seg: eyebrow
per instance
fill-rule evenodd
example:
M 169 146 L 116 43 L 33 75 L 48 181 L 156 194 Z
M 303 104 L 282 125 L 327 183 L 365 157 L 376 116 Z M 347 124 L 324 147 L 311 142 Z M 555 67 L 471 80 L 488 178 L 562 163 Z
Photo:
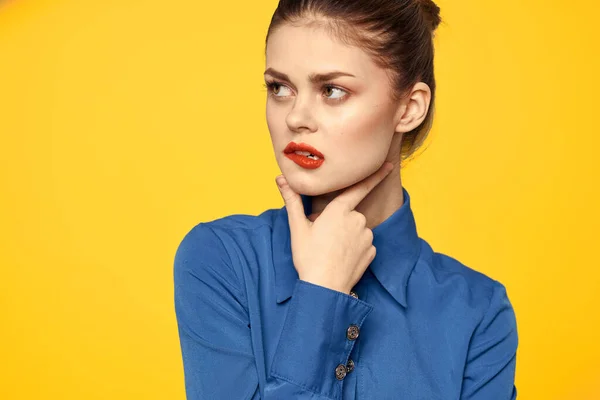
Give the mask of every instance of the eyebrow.
M 338 77 L 343 76 L 356 77 L 349 73 L 344 72 L 340 71 L 334 71 L 323 74 L 309 74 L 309 81 L 314 84 L 322 83 L 334 79 Z M 292 82 L 287 75 L 281 72 L 277 71 L 272 68 L 268 68 L 263 74 L 268 74 L 276 78 L 290 82 Z

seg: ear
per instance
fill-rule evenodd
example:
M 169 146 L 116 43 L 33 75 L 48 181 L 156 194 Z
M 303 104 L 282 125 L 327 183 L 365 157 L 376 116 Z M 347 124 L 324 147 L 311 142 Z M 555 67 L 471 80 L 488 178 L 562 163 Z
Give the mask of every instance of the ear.
M 429 108 L 431 97 L 431 91 L 428 85 L 423 82 L 419 82 L 414 85 L 412 90 L 409 95 L 402 100 L 399 105 L 396 117 L 398 121 L 395 128 L 395 131 L 404 133 L 412 130 L 419 126 L 422 123 L 426 116 Z

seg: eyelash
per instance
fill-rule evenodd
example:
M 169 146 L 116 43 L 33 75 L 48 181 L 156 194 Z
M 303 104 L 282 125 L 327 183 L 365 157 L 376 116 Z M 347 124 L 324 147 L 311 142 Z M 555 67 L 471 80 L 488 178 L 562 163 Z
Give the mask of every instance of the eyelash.
M 287 96 L 276 96 L 273 92 L 274 86 L 286 86 L 283 82 L 272 80 L 274 81 L 268 81 L 263 85 L 268 91 L 268 95 L 279 99 Z M 335 102 L 341 102 L 346 100 L 349 95 L 347 91 L 334 85 L 330 84 L 324 84 L 321 89 L 329 88 L 336 89 L 341 91 L 346 94 L 339 98 L 326 98 L 329 100 Z

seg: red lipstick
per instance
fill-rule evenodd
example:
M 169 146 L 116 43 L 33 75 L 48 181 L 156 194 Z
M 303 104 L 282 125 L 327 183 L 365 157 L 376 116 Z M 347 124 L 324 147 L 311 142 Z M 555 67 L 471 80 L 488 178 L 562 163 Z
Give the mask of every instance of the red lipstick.
M 300 166 L 307 169 L 315 169 L 321 166 L 324 161 L 324 157 L 323 154 L 313 147 L 307 144 L 301 143 L 290 142 L 284 150 L 285 156 L 293 161 Z

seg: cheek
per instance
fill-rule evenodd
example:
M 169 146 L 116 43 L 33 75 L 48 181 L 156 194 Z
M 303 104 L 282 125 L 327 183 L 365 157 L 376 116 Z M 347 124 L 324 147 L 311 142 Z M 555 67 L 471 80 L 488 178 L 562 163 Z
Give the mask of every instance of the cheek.
M 340 115 L 331 128 L 331 132 L 335 132 L 332 138 L 335 144 L 336 152 L 336 156 L 341 157 L 348 161 L 353 161 L 354 157 L 357 157 L 368 160 L 378 161 L 387 154 L 393 133 L 392 115 L 390 111 L 383 106 L 372 106 L 372 107 L 353 110 L 344 115 Z
M 283 160 L 285 157 L 282 152 L 285 147 L 289 142 L 291 138 L 288 133 L 288 130 L 285 118 L 286 116 L 286 111 L 281 107 L 267 105 L 266 112 L 266 120 L 271 140 L 272 146 L 276 160 L 282 169 L 287 163 Z
M 276 107 L 267 105 L 266 112 L 266 119 L 267 125 L 273 144 L 280 144 L 280 142 L 284 140 L 283 136 L 286 131 L 285 115 L 283 110 L 279 109 Z
M 271 134 L 272 137 L 273 135 L 275 127 L 276 129 L 277 122 L 277 118 L 276 113 L 273 108 L 267 104 L 266 111 L 266 120 L 268 128 Z

